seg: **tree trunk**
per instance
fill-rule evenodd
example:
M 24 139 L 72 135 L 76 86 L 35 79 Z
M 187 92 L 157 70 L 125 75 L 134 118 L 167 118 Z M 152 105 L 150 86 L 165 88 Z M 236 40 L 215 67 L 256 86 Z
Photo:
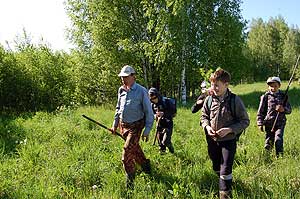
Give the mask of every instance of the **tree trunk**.
M 186 77 L 185 70 L 185 66 L 184 66 L 182 71 L 181 80 L 181 93 L 182 105 L 183 105 L 185 106 L 187 102 L 186 99 L 187 98 L 186 93 L 186 88 L 185 75 Z
M 149 87 L 147 75 L 147 69 L 146 64 L 147 64 L 145 59 L 143 59 L 143 65 L 144 77 L 145 87 L 149 89 Z

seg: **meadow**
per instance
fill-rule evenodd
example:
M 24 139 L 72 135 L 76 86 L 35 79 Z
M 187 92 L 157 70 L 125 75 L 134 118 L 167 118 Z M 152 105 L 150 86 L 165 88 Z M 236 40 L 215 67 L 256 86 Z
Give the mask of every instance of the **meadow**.
M 135 182 L 135 189 L 129 194 L 125 192 L 125 174 L 122 167 L 121 158 L 123 140 L 82 117 L 84 114 L 110 127 L 113 120 L 114 106 L 110 105 L 98 107 L 87 106 L 75 108 L 64 108 L 52 113 L 44 112 L 28 113 L 20 115 L 1 114 L 0 120 L 0 198 L 126 198 L 158 199 L 163 198 L 218 198 L 218 179 L 212 170 L 210 161 L 208 157 L 204 133 L 199 124 L 199 113 L 192 114 L 190 110 L 191 102 L 189 106 L 183 107 L 179 106 L 177 115 L 174 119 L 174 125 L 173 142 L 176 154 L 159 155 L 158 146 L 153 146 L 155 126 L 152 131 L 149 142 L 140 142 L 147 157 L 151 159 L 152 174 L 148 175 L 141 172 L 139 166 Z M 284 141 L 284 156 L 277 159 L 274 154 L 265 154 L 263 149 L 264 143 L 264 133 L 259 132 L 256 125 L 256 113 L 259 101 L 259 97 L 266 89 L 265 83 L 238 85 L 230 88 L 236 93 L 241 96 L 247 108 L 251 122 L 245 133 L 240 138 L 236 155 L 233 173 L 234 180 L 233 189 L 233 198 L 255 198 L 259 199 L 280 198 L 300 198 L 300 163 L 300 132 L 299 128 L 300 114 L 299 108 L 300 86 L 295 83 L 291 86 L 289 93 L 289 99 L 293 109 L 292 114 L 287 116 L 288 120 L 285 130 Z M 283 91 L 286 87 L 286 81 L 282 86 Z

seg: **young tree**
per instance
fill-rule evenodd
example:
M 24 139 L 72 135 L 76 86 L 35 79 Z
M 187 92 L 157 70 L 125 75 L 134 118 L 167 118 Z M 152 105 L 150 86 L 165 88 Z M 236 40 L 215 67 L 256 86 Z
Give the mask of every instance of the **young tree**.
M 291 58 L 295 56 L 295 52 L 295 48 L 292 43 L 296 41 L 294 37 L 293 33 L 290 32 L 289 28 L 282 17 L 278 16 L 277 18 L 271 18 L 268 22 L 264 22 L 261 18 L 253 21 L 250 29 L 248 40 L 247 42 L 253 63 L 256 67 L 256 76 L 257 80 L 264 80 L 268 76 L 279 76 L 283 79 L 287 79 L 289 77 L 290 67 L 289 63 Z
M 147 86 L 155 86 L 169 94 L 175 95 L 179 98 L 183 96 L 183 103 L 185 99 L 184 95 L 189 97 L 190 91 L 198 87 L 203 78 L 200 72 L 201 68 L 209 69 L 221 66 L 232 71 L 242 66 L 242 50 L 244 38 L 243 34 L 244 23 L 241 17 L 239 8 L 240 0 L 209 0 L 205 1 L 193 0 L 153 0 L 149 1 L 143 0 L 134 1 L 126 0 L 113 1 L 105 0 L 86 1 L 78 0 L 67 0 L 67 10 L 75 26 L 70 32 L 73 37 L 73 41 L 78 44 L 83 54 L 88 54 L 88 61 L 92 66 L 98 63 L 97 67 L 105 69 L 105 73 L 98 73 L 98 78 L 112 84 L 102 86 L 102 90 L 108 90 L 113 88 L 114 79 L 121 66 L 125 64 L 131 64 L 137 69 L 139 82 Z M 235 78 L 241 77 L 238 73 L 233 73 Z

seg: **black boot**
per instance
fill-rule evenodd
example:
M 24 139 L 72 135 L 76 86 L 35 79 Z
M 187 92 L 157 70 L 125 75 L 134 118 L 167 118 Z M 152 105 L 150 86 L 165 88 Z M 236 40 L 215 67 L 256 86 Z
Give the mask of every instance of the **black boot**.
M 151 174 L 151 169 L 150 160 L 149 159 L 145 159 L 147 160 L 141 165 L 142 169 L 142 171 L 146 173 L 147 174 Z
M 173 154 L 174 152 L 174 148 L 171 142 L 170 145 L 168 145 L 169 152 Z
M 126 176 L 126 186 L 127 190 L 133 190 L 134 188 L 134 184 L 135 174 L 133 173 L 127 173 Z
M 159 153 L 162 155 L 166 154 L 166 148 L 164 147 L 160 147 Z

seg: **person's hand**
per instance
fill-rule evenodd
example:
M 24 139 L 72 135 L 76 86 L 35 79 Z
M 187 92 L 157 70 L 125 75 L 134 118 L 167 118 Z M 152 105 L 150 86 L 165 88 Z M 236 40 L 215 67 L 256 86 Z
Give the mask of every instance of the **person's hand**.
M 144 142 L 148 142 L 149 138 L 149 135 L 142 135 L 142 139 Z
M 217 131 L 216 130 L 216 135 L 219 135 L 217 136 L 223 138 L 224 137 L 230 133 L 232 133 L 232 129 L 227 127 L 226 128 L 222 128 Z
M 203 104 L 203 101 L 205 100 L 200 99 L 202 100 L 197 100 L 196 104 L 199 104 L 197 105 L 202 104 Z
M 215 131 L 211 128 L 213 127 L 208 126 L 204 127 L 206 128 L 208 135 L 214 138 L 215 136 L 216 138 L 216 134 Z
M 156 112 L 156 116 L 158 117 L 162 117 L 164 114 L 165 113 L 161 111 L 157 111 L 159 112 Z
M 113 126 L 110 130 L 111 130 L 112 134 L 114 134 L 115 136 L 117 128 L 118 127 Z
M 263 125 L 259 125 L 258 127 L 261 132 L 265 132 L 264 131 Z
M 210 96 L 214 95 L 214 91 L 211 87 L 207 89 L 207 91 L 208 95 L 212 95 Z
M 277 112 L 284 112 L 284 107 L 281 105 L 277 105 L 275 109 Z

